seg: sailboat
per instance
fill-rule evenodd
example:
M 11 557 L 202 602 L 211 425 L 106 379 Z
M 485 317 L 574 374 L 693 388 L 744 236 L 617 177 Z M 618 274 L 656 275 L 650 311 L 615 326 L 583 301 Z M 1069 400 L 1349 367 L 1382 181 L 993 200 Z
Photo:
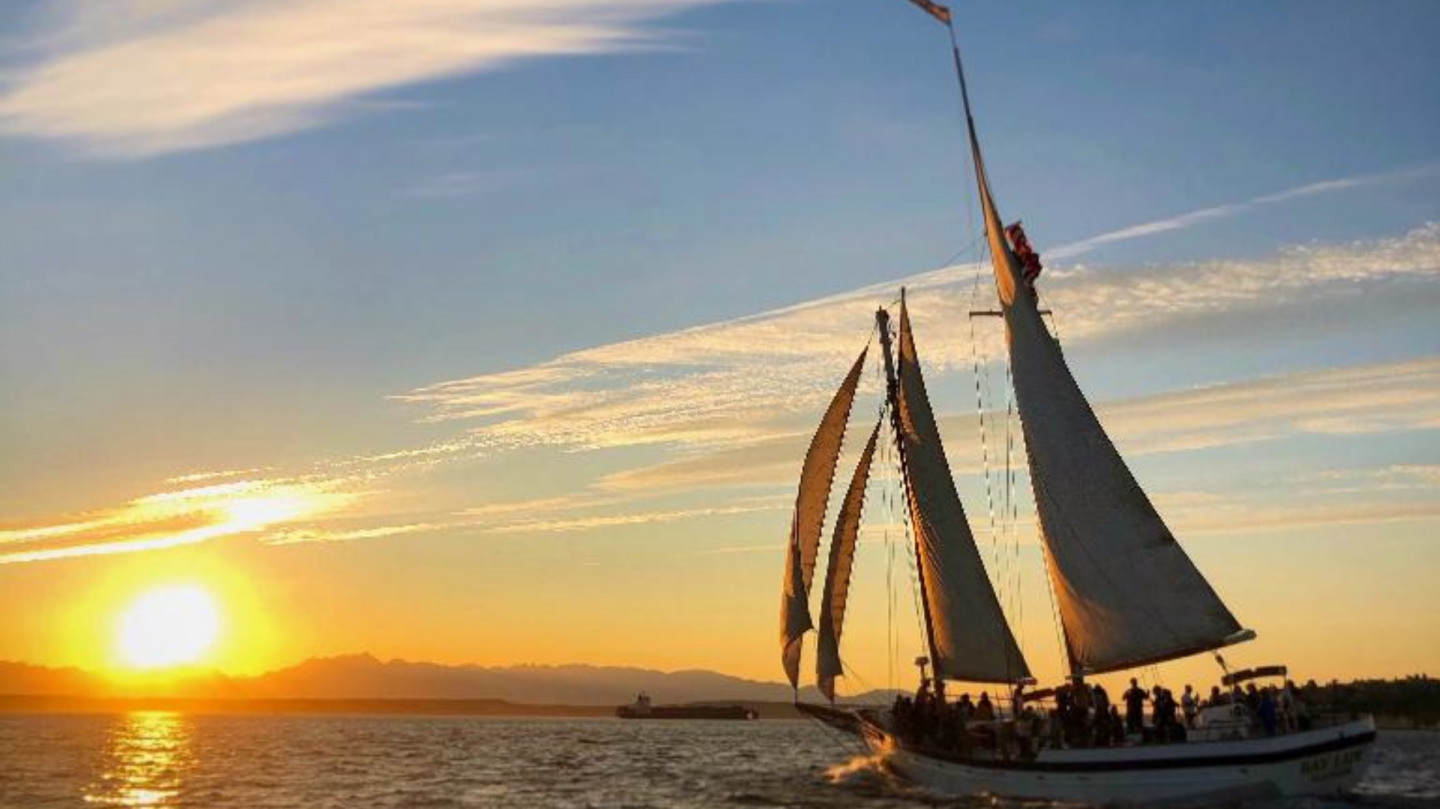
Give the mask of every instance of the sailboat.
M 1088 803 L 1206 802 L 1250 797 L 1332 794 L 1351 790 L 1361 780 L 1376 736 L 1373 717 L 1317 718 L 1298 727 L 1266 733 L 1240 703 L 1205 708 L 1183 741 L 1147 741 L 1147 733 L 1128 735 L 1103 746 L 1027 736 L 1026 706 L 1046 693 L 1022 689 L 1035 682 L 987 572 L 956 488 L 926 390 L 918 349 L 902 289 L 897 326 L 883 307 L 875 315 L 886 380 L 886 399 L 838 507 L 823 584 L 818 628 L 810 614 L 810 597 L 831 490 L 868 349 L 853 363 L 824 414 L 805 457 L 786 551 L 780 634 L 783 664 L 801 711 L 860 737 L 887 769 L 932 791 Z M 1078 694 L 1086 676 L 1132 670 L 1254 640 L 1256 633 L 1242 627 L 1175 538 L 1112 443 L 1069 368 L 1055 336 L 1045 324 L 1035 286 L 1039 262 L 1022 230 L 1004 227 L 991 191 L 949 9 L 929 0 L 909 0 L 948 27 L 1044 553 L 1068 660 L 1068 683 L 1056 689 Z M 993 684 L 1010 688 L 1009 715 L 965 723 L 960 743 L 937 741 L 938 734 L 908 732 L 905 718 L 884 707 L 858 708 L 835 705 L 835 680 L 845 674 L 839 648 L 867 484 L 882 433 L 894 442 L 910 533 L 926 651 L 917 661 L 930 706 L 945 705 L 945 682 Z M 803 636 L 817 630 L 817 685 L 830 705 L 798 703 Z M 1256 676 L 1284 673 L 1283 667 L 1226 673 L 1227 687 Z

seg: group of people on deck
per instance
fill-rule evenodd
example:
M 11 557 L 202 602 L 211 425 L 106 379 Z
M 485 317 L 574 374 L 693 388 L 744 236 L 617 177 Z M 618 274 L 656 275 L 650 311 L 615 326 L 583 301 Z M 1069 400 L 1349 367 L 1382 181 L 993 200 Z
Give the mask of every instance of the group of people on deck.
M 1225 705 L 1242 706 L 1265 734 L 1271 736 L 1281 733 L 1309 730 L 1313 724 L 1311 706 L 1317 701 L 1318 687 L 1313 680 L 1298 688 L 1293 681 L 1287 679 L 1281 687 L 1268 686 L 1260 689 L 1252 682 L 1243 690 L 1237 685 L 1233 686 L 1229 693 L 1225 693 L 1218 687 L 1212 687 L 1210 698 L 1204 702 L 1205 707 Z
M 1228 693 L 1215 686 L 1205 700 L 1188 684 L 1178 699 L 1171 690 L 1159 685 L 1146 690 L 1133 677 L 1128 688 L 1115 703 L 1102 685 L 1076 681 L 1053 690 L 1053 707 L 1045 708 L 1019 690 L 1014 697 L 1020 713 L 1002 717 L 987 692 L 973 702 L 968 692 L 949 702 L 925 679 L 913 699 L 899 694 L 891 709 L 895 732 L 900 738 L 923 745 L 967 752 L 976 745 L 1006 756 L 1032 757 L 1041 747 L 1058 748 L 1110 747 L 1136 743 L 1165 743 L 1185 741 L 1202 709 L 1217 706 L 1236 706 L 1254 724 L 1254 730 L 1268 735 L 1310 728 L 1310 711 L 1302 690 L 1287 680 L 1282 688 L 1234 685 Z M 1150 704 L 1149 719 L 1146 723 L 1146 702 Z

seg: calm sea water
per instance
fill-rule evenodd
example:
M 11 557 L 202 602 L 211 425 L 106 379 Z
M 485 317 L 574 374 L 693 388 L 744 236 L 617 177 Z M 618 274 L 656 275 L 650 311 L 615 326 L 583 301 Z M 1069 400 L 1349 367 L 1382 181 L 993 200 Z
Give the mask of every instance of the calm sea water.
M 1005 807 L 989 800 L 941 800 L 892 781 L 861 755 L 856 743 L 810 722 L 625 722 L 617 720 L 506 720 L 478 718 L 194 716 L 163 713 L 70 716 L 0 715 L 0 806 L 30 808 L 83 806 L 236 807 L 251 809 L 302 807 L 849 807 L 884 809 L 903 807 Z M 1375 764 L 1357 797 L 1343 801 L 1299 801 L 1275 806 L 1315 809 L 1359 806 L 1440 807 L 1440 733 L 1384 733 Z

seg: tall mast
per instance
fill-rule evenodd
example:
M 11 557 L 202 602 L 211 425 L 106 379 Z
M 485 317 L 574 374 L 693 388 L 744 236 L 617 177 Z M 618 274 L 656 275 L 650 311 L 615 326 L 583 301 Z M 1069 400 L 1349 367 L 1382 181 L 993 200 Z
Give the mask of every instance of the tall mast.
M 902 478 L 907 504 L 907 513 L 913 513 L 914 499 L 907 470 L 905 433 L 901 421 L 899 399 L 899 379 L 894 363 L 888 313 L 883 307 L 876 310 L 876 323 L 880 338 L 887 385 L 887 397 L 892 429 L 902 468 Z M 924 615 L 927 646 L 932 663 L 941 660 L 935 642 L 933 623 L 929 611 L 924 575 L 917 575 L 920 589 L 920 601 Z M 943 695 L 943 681 L 937 669 L 935 679 L 939 693 Z M 918 557 L 923 551 L 919 544 L 920 538 L 916 531 L 915 541 L 918 567 Z M 904 301 L 904 288 L 901 292 L 902 306 Z
M 953 23 L 953 16 L 949 8 L 931 0 L 909 0 L 946 27 L 952 47 L 952 56 L 957 78 L 960 88 L 977 187 L 981 202 L 990 251 L 995 258 L 1005 257 L 1008 272 L 996 274 L 997 287 L 1001 298 L 1008 306 L 1015 296 L 1017 281 L 1020 277 L 1018 264 L 1014 260 L 991 195 L 968 90 L 958 38 Z

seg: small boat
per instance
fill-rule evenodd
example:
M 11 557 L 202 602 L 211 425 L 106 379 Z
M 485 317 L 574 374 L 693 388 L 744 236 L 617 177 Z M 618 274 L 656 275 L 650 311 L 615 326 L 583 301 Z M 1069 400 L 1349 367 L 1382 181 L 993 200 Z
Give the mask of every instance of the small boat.
M 616 716 L 623 719 L 652 719 L 663 720 L 667 719 L 714 720 L 751 720 L 758 719 L 758 712 L 739 705 L 677 705 L 659 706 L 653 705 L 650 696 L 642 691 L 633 704 L 617 707 Z
M 802 712 L 860 737 L 891 771 L 937 793 L 1098 803 L 1209 802 L 1256 797 L 1336 794 L 1355 787 L 1369 762 L 1377 732 L 1370 716 L 1305 716 L 1305 722 L 1265 723 L 1241 700 L 1211 704 L 1173 735 L 1156 727 L 1085 742 L 1032 733 L 1025 714 L 1042 692 L 1023 693 L 1035 680 L 1009 625 L 960 501 L 928 397 L 903 289 L 897 319 L 882 307 L 875 316 L 886 382 L 885 402 L 842 496 L 829 550 L 818 628 L 810 615 L 810 592 L 840 450 L 869 346 L 862 350 L 824 414 L 805 456 L 787 548 L 781 619 L 782 663 Z M 988 181 L 950 11 L 929 0 L 909 0 L 948 26 L 999 307 L 969 315 L 997 317 L 1005 325 L 1011 377 L 1044 553 L 1068 663 L 1066 694 L 1080 694 L 1089 676 L 1136 669 L 1253 640 L 1181 547 L 1119 454 L 1073 376 L 1038 303 L 1039 256 L 1018 224 L 1004 227 Z M 882 436 L 896 449 L 926 647 L 918 662 L 928 711 L 954 711 L 945 698 L 945 682 L 983 683 L 1009 688 L 1011 708 L 943 733 L 916 732 L 895 709 L 835 707 L 835 679 L 845 674 L 838 649 L 870 467 Z M 817 683 L 831 705 L 800 704 L 798 694 L 802 638 L 817 629 Z M 1226 686 L 1284 669 L 1225 672 Z

